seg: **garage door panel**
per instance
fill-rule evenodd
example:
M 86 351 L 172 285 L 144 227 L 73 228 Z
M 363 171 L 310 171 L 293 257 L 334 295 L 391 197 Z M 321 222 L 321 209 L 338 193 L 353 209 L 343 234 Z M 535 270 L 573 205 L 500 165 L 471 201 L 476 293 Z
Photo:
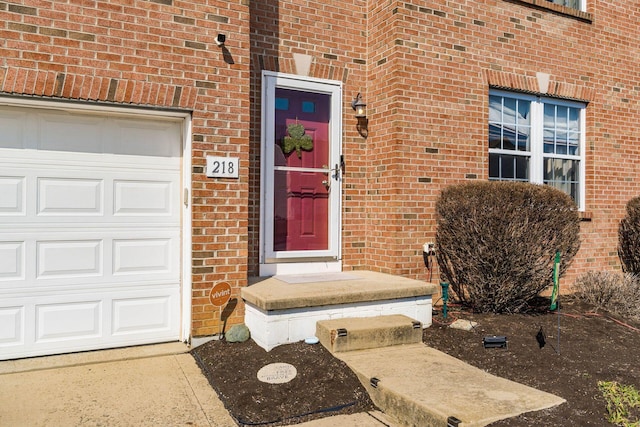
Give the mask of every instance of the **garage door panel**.
M 173 269 L 170 261 L 175 258 L 172 255 L 172 243 L 171 239 L 146 238 L 148 239 L 139 239 L 113 240 L 113 275 L 120 275 L 127 274 L 170 273 Z
M 153 343 L 179 339 L 179 288 L 171 284 L 156 284 L 151 287 L 130 289 L 119 288 L 67 293 L 63 292 L 56 295 L 44 294 L 40 296 L 0 298 L 0 360 L 64 352 Z
M 106 119 L 96 116 L 88 116 L 76 115 L 64 112 L 53 112 L 41 113 L 37 115 L 39 123 L 39 133 L 37 143 L 37 150 L 58 151 L 80 153 L 102 153 L 104 149 L 103 145 L 105 129 Z
M 102 180 L 83 178 L 56 178 L 46 177 L 44 178 L 38 178 L 38 198 L 37 215 L 103 215 L 103 201 L 104 197 L 103 184 Z
M 25 202 L 26 200 L 24 192 L 25 190 L 25 177 L 17 176 L 0 176 L 0 216 L 9 215 L 25 215 L 26 206 Z
M 146 224 L 153 223 L 179 222 L 180 217 L 178 189 L 179 174 L 175 172 L 170 174 L 157 171 L 155 180 L 151 180 L 149 175 L 137 174 L 129 174 L 129 178 L 134 177 L 142 179 L 126 180 L 107 176 L 101 180 L 96 180 L 93 175 L 69 178 L 71 172 L 66 174 L 67 178 L 59 176 L 28 176 L 24 177 L 0 176 L 0 229 L 21 223 L 40 224 L 47 226 L 70 224 L 77 225 L 79 221 L 95 223 L 116 224 L 124 224 L 131 222 Z M 156 179 L 161 175 L 174 181 Z M 26 195 L 27 190 L 32 195 L 28 203 Z M 0 161 L 0 175 L 3 167 Z
M 168 216 L 172 214 L 172 207 L 174 198 L 174 194 L 171 182 L 167 181 L 136 181 L 114 180 L 114 215 L 118 216 L 127 215 L 133 215 Z
M 26 142 L 25 133 L 26 127 L 29 122 L 28 115 L 26 110 L 18 110 L 5 108 L 0 110 L 0 148 L 11 148 L 20 149 L 27 148 L 25 142 Z
M 102 302 L 100 300 L 66 303 L 42 304 L 35 305 L 36 323 L 36 344 L 49 341 L 70 340 L 75 340 L 87 338 L 96 338 L 103 335 L 102 326 Z
M 174 142 L 181 139 L 181 129 L 170 122 L 146 121 L 135 120 L 126 118 L 113 118 L 113 126 L 109 127 L 117 133 L 114 137 L 113 154 L 136 155 L 177 158 L 181 156 L 180 147 Z M 153 144 L 153 150 L 150 149 L 149 144 Z
M 62 228 L 56 231 L 44 230 L 37 232 L 15 229 L 11 232 L 0 233 L 0 298 L 3 290 L 28 289 L 57 287 L 116 286 L 129 286 L 129 282 L 171 282 L 179 286 L 180 278 L 180 230 L 176 228 L 149 226 L 133 229 L 128 227 L 105 229 L 100 228 L 83 230 L 75 228 Z M 107 231 L 111 235 L 107 238 L 101 239 Z
M 131 117 L 0 106 L 0 360 L 39 355 L 176 340 L 180 337 L 181 247 L 181 182 L 182 122 L 172 119 Z
M 46 241 L 37 243 L 37 279 L 51 277 L 90 277 L 101 276 L 103 273 L 103 242 L 100 240 L 70 240 L 66 241 Z
M 172 305 L 170 296 L 162 297 L 148 297 L 119 299 L 113 301 L 113 335 L 128 335 L 152 331 L 157 332 L 168 331 L 171 327 L 169 320 L 172 316 L 171 309 Z
M 16 346 L 24 344 L 25 334 L 24 322 L 25 314 L 24 307 L 16 306 L 18 307 L 0 307 L 0 349 L 4 346 Z
M 0 282 L 11 280 L 24 280 L 25 276 L 25 246 L 24 242 L 0 242 Z

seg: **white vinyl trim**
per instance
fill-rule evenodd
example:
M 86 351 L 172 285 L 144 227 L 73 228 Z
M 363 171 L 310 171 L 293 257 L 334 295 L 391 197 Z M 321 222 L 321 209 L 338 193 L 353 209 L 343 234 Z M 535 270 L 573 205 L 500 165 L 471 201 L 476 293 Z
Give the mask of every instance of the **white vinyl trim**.
M 190 115 L 185 115 L 184 120 L 183 131 L 182 186 L 183 190 L 182 199 L 182 258 L 181 263 L 182 267 L 181 288 L 181 341 L 186 342 L 191 339 L 192 323 L 192 282 L 191 278 L 192 260 L 192 209 L 191 205 L 192 195 L 192 179 L 191 175 L 192 165 L 192 137 L 192 123 Z

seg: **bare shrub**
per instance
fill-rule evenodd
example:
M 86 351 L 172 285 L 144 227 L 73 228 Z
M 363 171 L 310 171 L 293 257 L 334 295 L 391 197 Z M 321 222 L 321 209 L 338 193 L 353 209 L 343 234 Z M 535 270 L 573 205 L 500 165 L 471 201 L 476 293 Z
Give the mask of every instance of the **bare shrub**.
M 592 271 L 581 275 L 577 278 L 574 287 L 574 295 L 580 299 L 588 302 L 596 307 L 596 309 L 602 309 L 629 319 L 640 321 L 640 276 L 629 273 L 601 272 Z
M 568 195 L 549 186 L 512 182 L 476 182 L 449 187 L 443 190 L 436 204 L 436 222 L 437 259 L 443 280 L 448 282 L 460 301 L 472 305 L 475 309 L 485 312 L 522 312 L 538 294 L 553 283 L 553 262 L 556 251 L 560 251 L 562 256 L 560 274 L 565 272 L 579 248 L 579 218 L 575 204 Z
M 574 295 L 583 300 L 595 306 L 596 310 L 601 309 L 606 309 L 610 304 L 623 280 L 623 275 L 619 273 L 610 272 L 590 271 L 579 276 L 576 280 L 573 287 Z
M 640 196 L 632 199 L 627 203 L 626 210 L 626 215 L 622 220 L 619 226 L 618 235 L 618 254 L 624 272 L 636 274 L 640 274 Z

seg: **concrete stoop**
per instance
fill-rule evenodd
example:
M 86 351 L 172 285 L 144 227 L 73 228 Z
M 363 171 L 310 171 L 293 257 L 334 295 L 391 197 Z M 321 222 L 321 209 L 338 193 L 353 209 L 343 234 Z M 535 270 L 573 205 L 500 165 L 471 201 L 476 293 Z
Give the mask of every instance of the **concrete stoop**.
M 394 419 L 399 426 L 448 426 L 447 420 L 460 427 L 483 426 L 499 420 L 513 417 L 523 413 L 550 408 L 566 401 L 562 398 L 492 375 L 425 345 L 412 338 L 417 332 L 402 331 L 401 322 L 405 323 L 404 328 L 413 328 L 413 323 L 404 316 L 384 316 L 374 319 L 340 319 L 339 323 L 323 322 L 317 326 L 320 342 L 355 372 L 376 405 L 386 414 Z M 371 341 L 364 338 L 368 326 L 377 328 L 371 335 Z M 370 347 L 378 339 L 381 346 L 377 348 Z M 339 329 L 346 330 L 346 336 L 342 332 L 338 338 Z
M 268 351 L 279 345 L 302 341 L 315 335 L 318 321 L 346 318 L 372 318 L 400 314 L 418 320 L 425 328 L 431 324 L 432 308 L 432 295 L 438 292 L 438 286 L 434 284 L 402 277 L 370 271 L 354 271 L 348 272 L 319 274 L 281 275 L 265 278 L 250 278 L 250 285 L 241 289 L 241 295 L 245 303 L 245 323 L 250 330 L 252 339 L 261 347 Z

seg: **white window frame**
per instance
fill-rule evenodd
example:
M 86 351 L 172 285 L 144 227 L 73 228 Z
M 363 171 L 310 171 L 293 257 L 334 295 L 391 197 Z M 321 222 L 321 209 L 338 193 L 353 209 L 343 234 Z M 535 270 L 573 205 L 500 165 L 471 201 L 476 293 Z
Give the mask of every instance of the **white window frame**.
M 544 158 L 556 158 L 579 161 L 579 169 L 578 199 L 576 203 L 580 212 L 585 210 L 585 158 L 586 146 L 585 142 L 586 116 L 586 103 L 553 98 L 492 89 L 488 96 L 500 96 L 528 101 L 530 102 L 530 123 L 531 129 L 529 151 L 520 151 L 491 148 L 487 151 L 491 154 L 518 155 L 529 158 L 529 182 L 537 184 L 544 184 Z M 551 104 L 576 108 L 580 110 L 579 122 L 580 126 L 579 146 L 577 155 L 563 155 L 552 153 L 544 153 L 544 104 Z

